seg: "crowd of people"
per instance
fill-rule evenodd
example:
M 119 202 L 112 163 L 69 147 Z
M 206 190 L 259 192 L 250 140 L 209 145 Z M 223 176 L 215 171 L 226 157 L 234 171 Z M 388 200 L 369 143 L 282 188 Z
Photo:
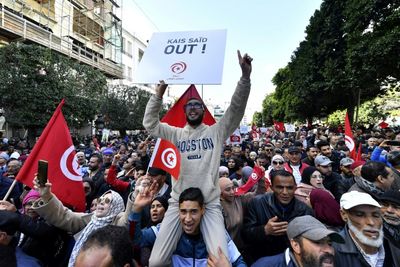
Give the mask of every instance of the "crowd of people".
M 0 266 L 235 266 L 378 266 L 400 266 L 400 147 L 387 141 L 400 141 L 400 133 L 390 129 L 354 130 L 355 143 L 361 143 L 361 160 L 352 159 L 341 129 L 321 126 L 300 126 L 295 133 L 280 132 L 272 129 L 254 139 L 244 135 L 242 143 L 233 145 L 225 142 L 229 136 L 238 126 L 243 116 L 250 91 L 251 56 L 237 52 L 242 76 L 233 95 L 231 104 L 223 118 L 212 126 L 203 125 L 204 106 L 200 98 L 190 98 L 184 108 L 187 124 L 183 129 L 160 123 L 158 115 L 167 86 L 162 80 L 147 105 L 143 123 L 146 130 L 135 136 L 113 137 L 108 142 L 99 143 L 96 139 L 77 145 L 75 158 L 82 176 L 86 203 L 86 212 L 78 212 L 62 203 L 52 191 L 52 183 L 40 184 L 35 178 L 33 189 L 18 182 L 8 198 L 0 201 Z M 0 198 L 3 199 L 29 154 L 28 142 L 3 139 L 0 150 Z M 158 136 L 180 145 L 184 140 L 188 145 L 181 149 L 181 168 L 179 177 L 172 177 L 167 171 L 149 165 Z M 210 145 L 202 147 L 202 139 Z

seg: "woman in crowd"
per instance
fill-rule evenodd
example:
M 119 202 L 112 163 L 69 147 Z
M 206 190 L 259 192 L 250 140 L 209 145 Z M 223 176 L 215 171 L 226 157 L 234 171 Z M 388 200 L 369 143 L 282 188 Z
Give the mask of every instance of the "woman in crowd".
M 295 197 L 300 200 L 306 203 L 306 199 L 308 198 L 310 194 L 313 189 L 321 189 L 326 190 L 323 184 L 323 179 L 324 179 L 322 175 L 315 167 L 310 166 L 306 168 L 305 168 L 302 175 L 302 179 L 300 183 L 300 184 L 297 185 L 297 188 L 295 192 Z
M 129 197 L 126 211 L 122 197 L 117 192 L 110 190 L 104 193 L 99 199 L 95 212 L 90 214 L 73 212 L 62 205 L 55 195 L 51 193 L 51 183 L 48 183 L 44 186 L 40 186 L 35 178 L 34 183 L 35 188 L 40 194 L 40 198 L 33 203 L 33 210 L 46 220 L 49 223 L 59 228 L 74 234 L 81 232 L 73 248 L 69 262 L 70 267 L 74 266 L 77 255 L 83 243 L 91 232 L 97 229 L 111 224 L 113 225 L 128 226 L 128 216 L 132 208 L 132 202 Z

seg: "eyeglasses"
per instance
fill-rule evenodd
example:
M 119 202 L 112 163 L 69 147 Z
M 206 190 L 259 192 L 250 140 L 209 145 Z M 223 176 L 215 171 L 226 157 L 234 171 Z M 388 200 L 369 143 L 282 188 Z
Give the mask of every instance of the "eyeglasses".
M 99 197 L 98 202 L 98 203 L 102 203 L 104 201 L 105 204 L 107 204 L 111 203 L 111 199 L 108 197 Z
M 275 165 L 279 165 L 277 164 L 282 165 L 285 163 L 282 161 L 275 161 L 271 162 Z
M 203 107 L 204 106 L 200 103 L 189 103 L 185 105 L 184 106 L 185 110 L 196 109 L 202 109 Z
M 273 149 L 265 149 L 265 151 L 270 151 L 268 152 L 275 150 Z

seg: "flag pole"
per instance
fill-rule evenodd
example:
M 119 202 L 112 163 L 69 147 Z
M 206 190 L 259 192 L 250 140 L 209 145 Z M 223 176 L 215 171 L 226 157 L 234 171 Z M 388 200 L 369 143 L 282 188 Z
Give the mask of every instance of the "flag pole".
M 16 178 L 15 180 L 14 178 L 13 182 L 9 188 L 6 194 L 3 199 L 3 201 L 6 201 L 8 197 L 9 197 L 17 182 Z

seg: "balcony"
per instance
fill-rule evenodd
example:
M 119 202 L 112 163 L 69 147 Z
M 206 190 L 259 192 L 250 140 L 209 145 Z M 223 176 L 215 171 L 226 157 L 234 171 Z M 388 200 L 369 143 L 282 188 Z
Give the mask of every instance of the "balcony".
M 87 50 L 80 46 L 74 44 L 70 38 L 61 38 L 58 36 L 53 35 L 53 33 L 42 27 L 29 21 L 5 8 L 4 6 L 0 6 L 0 35 L 7 37 L 11 41 L 24 40 L 28 40 L 44 46 L 63 54 L 78 61 L 96 68 L 103 72 L 109 78 L 123 79 L 123 71 L 121 66 L 109 60 L 105 59 L 100 55 Z

